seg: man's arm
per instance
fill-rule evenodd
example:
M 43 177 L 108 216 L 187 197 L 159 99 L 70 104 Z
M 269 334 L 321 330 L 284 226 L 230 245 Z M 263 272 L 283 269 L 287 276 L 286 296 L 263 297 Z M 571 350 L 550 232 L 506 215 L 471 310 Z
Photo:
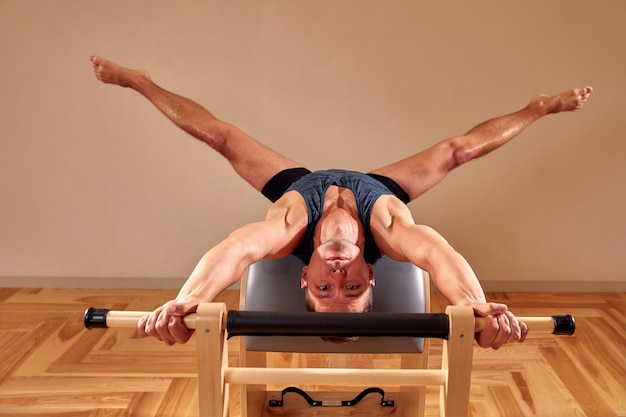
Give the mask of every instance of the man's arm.
M 475 314 L 486 318 L 487 327 L 475 337 L 480 346 L 498 348 L 504 343 L 524 340 L 527 333 L 526 323 L 520 323 L 504 304 L 488 303 L 480 283 L 468 262 L 438 233 L 430 227 L 415 224 L 407 207 L 399 201 L 388 199 L 390 204 L 379 205 L 373 214 L 371 223 L 377 245 L 384 254 L 398 261 L 409 261 L 428 272 L 435 286 L 447 300 L 454 305 L 470 306 L 474 308 Z
M 174 300 L 169 301 L 155 310 L 148 316 L 138 322 L 138 336 L 153 336 L 169 345 L 176 343 L 185 343 L 193 333 L 183 325 L 182 318 L 188 314 L 196 311 L 199 303 L 213 301 L 217 295 L 239 280 L 246 268 L 253 263 L 265 257 L 283 257 L 290 253 L 296 246 L 306 225 L 306 215 L 297 215 L 302 208 L 291 204 L 289 196 L 285 196 L 271 207 L 264 221 L 246 225 L 233 232 L 225 239 L 208 251 L 200 260 Z

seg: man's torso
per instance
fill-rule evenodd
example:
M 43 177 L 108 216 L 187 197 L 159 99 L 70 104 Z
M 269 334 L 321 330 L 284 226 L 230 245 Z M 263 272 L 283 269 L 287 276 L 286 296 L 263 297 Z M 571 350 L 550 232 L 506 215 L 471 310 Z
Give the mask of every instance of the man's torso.
M 308 217 L 307 228 L 304 233 L 299 246 L 293 253 L 301 258 L 307 264 L 314 247 L 314 236 L 319 225 L 332 215 L 339 215 L 338 212 L 344 212 L 350 216 L 346 220 L 349 224 L 351 219 L 358 224 L 360 234 L 364 243 L 364 257 L 369 262 L 373 262 L 381 256 L 370 228 L 370 220 L 373 213 L 377 211 L 378 201 L 384 196 L 383 202 L 389 199 L 396 199 L 391 191 L 381 183 L 364 174 L 350 171 L 335 170 L 313 172 L 295 183 L 286 191 L 285 196 L 290 195 L 294 191 L 298 193 L 301 198 L 295 200 L 306 206 Z

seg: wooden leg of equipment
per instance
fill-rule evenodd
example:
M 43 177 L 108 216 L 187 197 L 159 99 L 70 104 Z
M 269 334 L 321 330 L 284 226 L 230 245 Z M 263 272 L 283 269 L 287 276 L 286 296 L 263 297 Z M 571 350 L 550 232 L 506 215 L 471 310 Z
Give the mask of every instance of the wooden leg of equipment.
M 267 384 L 247 384 L 241 386 L 241 417 L 257 417 L 259 416 L 266 398 L 267 388 Z M 246 351 L 244 345 L 244 338 L 240 338 L 240 366 L 245 367 L 266 368 L 267 360 L 265 352 L 254 352 Z
M 226 331 L 224 323 L 227 310 L 224 303 L 204 303 L 198 307 L 196 318 L 196 332 L 198 375 L 198 390 L 199 412 L 200 417 L 227 417 L 229 409 L 229 398 L 228 387 L 224 379 L 224 371 L 228 366 L 228 349 L 226 341 Z
M 424 410 L 426 394 L 426 385 L 422 385 L 420 386 L 400 386 L 400 393 L 404 408 L 408 410 L 414 410 L 411 415 L 411 417 L 424 417 Z M 427 368 L 428 357 L 427 353 L 428 345 L 428 339 L 424 339 L 424 353 L 420 354 L 403 354 L 401 357 L 401 369 L 423 369 Z
M 472 308 L 450 306 L 445 310 L 450 318 L 450 331 L 448 340 L 444 340 L 442 362 L 442 367 L 447 373 L 446 383 L 441 388 L 440 415 L 447 417 L 467 417 L 469 412 L 469 403 L 474 337 L 474 317 Z

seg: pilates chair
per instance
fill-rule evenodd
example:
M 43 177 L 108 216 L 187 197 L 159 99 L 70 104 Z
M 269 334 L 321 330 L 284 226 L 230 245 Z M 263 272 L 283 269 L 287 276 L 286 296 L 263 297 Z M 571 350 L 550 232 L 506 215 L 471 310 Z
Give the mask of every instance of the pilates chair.
M 240 337 L 241 366 L 266 367 L 266 352 L 317 353 L 332 354 L 375 354 L 388 353 L 401 354 L 400 360 L 402 369 L 416 369 L 425 368 L 427 364 L 427 339 L 414 337 L 371 336 L 360 337 L 355 341 L 336 343 L 323 341 L 319 336 L 252 336 Z M 239 310 L 302 313 L 306 312 L 304 292 L 300 287 L 300 276 L 304 263 L 293 255 L 277 260 L 262 260 L 249 267 L 241 282 Z M 394 261 L 385 256 L 374 263 L 374 275 L 375 279 L 373 313 L 428 313 L 430 309 L 430 292 L 429 279 L 423 271 L 411 263 Z M 397 386 L 398 392 L 391 393 L 391 398 L 396 398 L 401 392 L 402 402 L 394 401 L 398 409 L 410 409 L 410 416 L 423 416 L 426 386 Z M 266 397 L 283 397 L 281 391 L 264 396 L 265 386 L 242 385 L 242 408 L 247 403 L 249 417 L 257 417 L 263 408 L 262 401 L 266 406 L 271 400 Z M 310 397 L 331 396 L 336 401 L 331 404 L 337 405 L 337 396 L 343 395 L 342 401 L 350 400 L 356 393 L 344 394 L 328 393 L 311 393 Z M 391 408 L 381 408 L 382 415 L 391 412 Z M 267 416 L 272 415 L 272 407 L 268 407 Z M 320 415 L 322 411 L 310 409 L 316 415 Z M 287 416 L 285 398 L 285 408 L 280 411 Z M 355 413 L 363 415 L 363 411 L 354 409 Z M 305 409 L 307 402 L 299 401 Z M 339 413 L 335 408 L 330 415 Z M 372 407 L 381 409 L 380 404 Z M 372 411 L 372 415 L 380 415 Z M 343 410 L 347 415 L 349 410 Z
M 383 258 L 374 265 L 377 280 L 374 297 L 374 312 L 365 314 L 304 312 L 304 302 L 298 279 L 302 265 L 294 256 L 275 261 L 261 261 L 251 266 L 242 280 L 241 301 L 246 310 L 227 311 L 225 304 L 217 302 L 200 304 L 196 313 L 183 318 L 187 327 L 195 329 L 198 369 L 198 403 L 201 417 L 226 417 L 229 412 L 230 384 L 240 386 L 242 417 L 353 415 L 358 417 L 389 415 L 396 417 L 421 416 L 424 411 L 425 386 L 440 386 L 440 417 L 467 417 L 474 341 L 474 332 L 481 330 L 485 320 L 475 318 L 471 307 L 448 306 L 445 313 L 428 313 L 429 280 L 414 266 Z M 289 352 L 350 353 L 401 353 L 400 369 L 267 368 L 267 351 Z M 149 313 L 88 308 L 83 316 L 86 328 L 136 327 L 138 319 Z M 545 317 L 519 317 L 528 324 L 530 332 L 550 332 L 557 335 L 572 335 L 576 329 L 572 315 Z M 270 393 L 267 385 L 332 385 L 336 387 L 358 387 L 367 389 L 356 396 L 352 393 L 326 393 L 330 398 L 313 398 L 323 393 L 307 394 L 296 388 Z M 425 369 L 427 347 L 424 338 L 436 337 L 443 339 L 441 369 Z M 240 367 L 229 367 L 227 338 L 240 335 Z M 338 344 L 321 341 L 320 336 L 350 336 L 361 336 L 357 341 Z M 383 395 L 381 402 L 372 401 L 371 393 Z M 381 392 L 380 386 L 393 387 L 392 392 Z M 295 394 L 302 394 L 302 402 Z

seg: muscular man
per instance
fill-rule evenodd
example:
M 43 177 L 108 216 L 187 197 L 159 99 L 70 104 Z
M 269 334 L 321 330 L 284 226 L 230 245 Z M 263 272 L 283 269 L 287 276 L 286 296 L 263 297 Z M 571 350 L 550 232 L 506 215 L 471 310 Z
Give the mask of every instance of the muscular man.
M 430 148 L 395 163 L 374 170 L 367 174 L 342 170 L 310 172 L 297 163 L 263 145 L 240 129 L 217 118 L 198 103 L 165 90 L 153 82 L 147 71 L 128 69 L 94 55 L 90 59 L 97 78 L 103 82 L 130 88 L 143 95 L 171 121 L 224 156 L 240 176 L 273 202 L 264 220 L 237 229 L 203 256 L 174 300 L 169 301 L 138 322 L 138 334 L 153 336 L 167 344 L 185 343 L 192 334 L 182 323 L 182 317 L 194 311 L 200 302 L 210 302 L 220 293 L 238 280 L 249 265 L 263 258 L 279 258 L 294 253 L 306 262 L 300 278 L 311 309 L 317 311 L 365 312 L 371 304 L 371 288 L 375 285 L 372 263 L 384 254 L 398 261 L 409 261 L 428 272 L 436 288 L 454 305 L 472 306 L 476 315 L 487 317 L 487 327 L 475 337 L 479 345 L 496 349 L 508 342 L 524 341 L 528 327 L 514 316 L 504 304 L 488 303 L 478 280 L 467 261 L 430 227 L 416 224 L 406 204 L 437 184 L 455 167 L 486 154 L 508 142 L 538 119 L 549 114 L 580 109 L 592 92 L 591 86 L 573 89 L 554 96 L 534 95 L 524 109 L 479 124 L 464 135 L 447 139 Z

